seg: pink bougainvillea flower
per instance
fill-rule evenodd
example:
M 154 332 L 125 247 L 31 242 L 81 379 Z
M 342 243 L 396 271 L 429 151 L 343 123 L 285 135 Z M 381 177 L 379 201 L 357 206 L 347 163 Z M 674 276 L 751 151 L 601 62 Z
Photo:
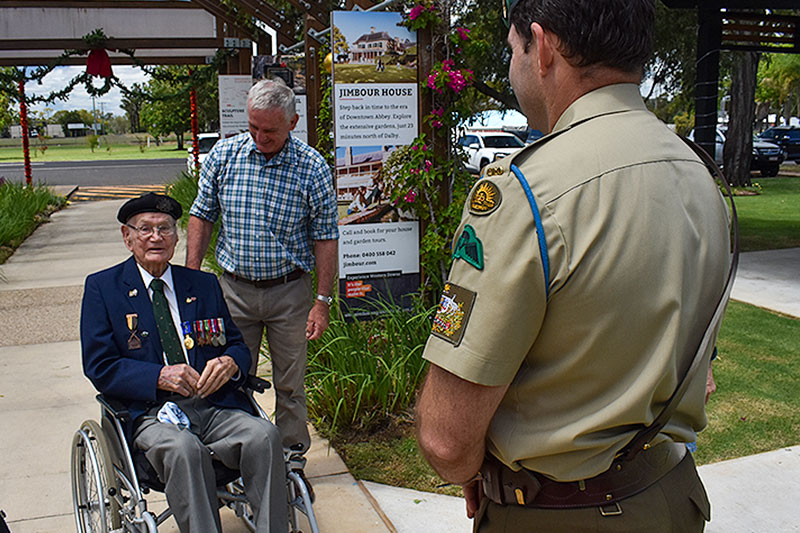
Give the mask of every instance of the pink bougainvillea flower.
M 411 9 L 408 16 L 409 20 L 414 20 L 422 13 L 425 8 L 421 5 L 417 5 Z
M 414 190 L 410 190 L 404 197 L 405 202 L 407 203 L 411 203 L 415 200 L 416 196 L 416 192 Z
M 455 65 L 454 60 L 450 59 L 447 59 L 442 62 L 443 67 L 445 71 L 449 71 L 453 69 Z
M 437 128 L 441 128 L 443 125 L 444 124 L 440 121 L 435 119 L 431 121 L 431 123 L 432 127 Z
M 427 82 L 427 87 L 431 89 L 437 89 L 436 86 L 436 81 L 438 77 L 438 73 L 437 71 L 433 71 L 428 75 Z
M 431 161 L 426 159 L 425 162 L 425 166 L 424 171 L 426 172 L 430 171 L 430 170 L 432 167 L 433 166 Z
M 440 118 L 443 116 L 444 112 L 444 108 L 436 108 L 438 109 L 433 109 L 431 112 L 431 114 L 436 116 Z
M 456 30 L 458 32 L 459 36 L 462 40 L 467 40 L 469 37 L 470 30 L 462 27 L 457 27 Z

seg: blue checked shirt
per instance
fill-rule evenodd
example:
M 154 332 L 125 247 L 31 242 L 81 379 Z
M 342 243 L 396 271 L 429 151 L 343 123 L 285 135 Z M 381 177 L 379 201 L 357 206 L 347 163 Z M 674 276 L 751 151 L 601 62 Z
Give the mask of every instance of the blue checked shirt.
M 287 274 L 298 268 L 311 272 L 315 263 L 313 241 L 338 239 L 336 198 L 330 169 L 321 155 L 302 141 L 289 137 L 282 150 L 269 161 L 257 149 L 249 133 L 245 133 L 217 142 L 202 165 L 198 185 L 198 193 L 190 211 L 191 215 L 213 222 L 221 215 L 222 221 L 216 248 L 217 263 L 224 269 L 251 280 L 271 279 Z

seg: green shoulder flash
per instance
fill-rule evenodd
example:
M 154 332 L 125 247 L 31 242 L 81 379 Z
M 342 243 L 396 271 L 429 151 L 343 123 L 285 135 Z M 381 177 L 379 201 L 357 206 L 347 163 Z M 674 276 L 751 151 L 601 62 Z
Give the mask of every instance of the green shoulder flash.
M 483 270 L 484 265 L 482 241 L 477 236 L 475 230 L 471 225 L 467 224 L 458 239 L 453 254 L 453 259 L 462 259 L 479 270 Z

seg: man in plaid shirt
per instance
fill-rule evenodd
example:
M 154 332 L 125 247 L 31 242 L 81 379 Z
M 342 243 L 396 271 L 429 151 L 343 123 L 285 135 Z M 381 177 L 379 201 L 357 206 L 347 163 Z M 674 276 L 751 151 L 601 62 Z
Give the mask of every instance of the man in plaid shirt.
M 187 242 L 187 267 L 199 269 L 210 241 L 214 222 L 221 216 L 221 223 L 216 249 L 217 262 L 224 271 L 220 283 L 234 322 L 241 331 L 252 355 L 251 373 L 255 373 L 262 337 L 265 329 L 271 357 L 277 404 L 276 421 L 282 435 L 283 446 L 301 456 L 309 447 L 304 382 L 308 340 L 319 339 L 329 323 L 330 295 L 336 271 L 338 230 L 336 197 L 331 172 L 323 157 L 311 147 L 290 135 L 298 120 L 293 91 L 280 80 L 261 80 L 250 89 L 247 104 L 249 132 L 217 142 L 204 161 L 198 183 L 198 194 L 190 211 Z M 310 271 L 317 265 L 318 291 L 314 299 Z

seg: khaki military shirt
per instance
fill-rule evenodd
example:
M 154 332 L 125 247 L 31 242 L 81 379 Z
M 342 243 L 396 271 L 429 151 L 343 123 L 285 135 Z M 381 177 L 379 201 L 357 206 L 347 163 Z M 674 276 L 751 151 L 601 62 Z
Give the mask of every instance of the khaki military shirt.
M 491 386 L 511 384 L 489 426 L 488 449 L 514 470 L 523 466 L 561 481 L 584 479 L 607 470 L 613 458 L 643 425 L 652 422 L 678 384 L 678 374 L 694 354 L 723 289 L 730 258 L 728 213 L 719 191 L 700 159 L 645 108 L 635 84 L 603 87 L 581 97 L 564 112 L 550 134 L 512 155 L 487 167 L 470 194 L 454 244 L 455 258 L 423 357 L 468 381 Z M 700 371 L 660 437 L 689 442 L 706 423 L 704 411 L 705 372 Z M 527 184 L 540 217 L 540 232 L 522 181 Z M 547 253 L 540 252 L 539 236 L 543 234 Z

